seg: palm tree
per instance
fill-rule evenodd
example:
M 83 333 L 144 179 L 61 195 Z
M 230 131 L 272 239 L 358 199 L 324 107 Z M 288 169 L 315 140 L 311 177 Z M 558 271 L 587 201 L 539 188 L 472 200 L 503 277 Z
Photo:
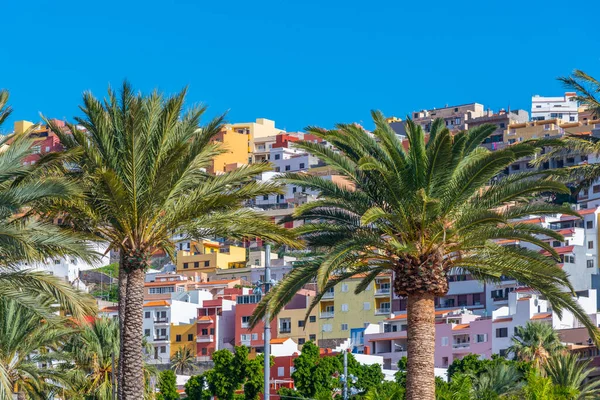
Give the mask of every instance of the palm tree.
M 576 91 L 577 95 L 576 100 L 587 106 L 595 118 L 600 118 L 600 99 L 598 99 L 598 93 L 600 93 L 600 82 L 583 71 L 575 69 L 571 76 L 558 78 L 569 88 Z
M 171 363 L 171 368 L 177 373 L 183 374 L 187 371 L 193 371 L 195 368 L 194 360 L 195 362 L 195 355 L 190 348 L 186 347 L 180 347 L 174 354 L 170 361 Z
M 0 297 L 0 400 L 11 399 L 14 390 L 19 400 L 27 398 L 36 399 L 45 399 L 44 395 L 50 392 L 56 383 L 62 380 L 61 374 L 51 367 L 55 358 L 53 352 L 57 351 L 73 332 L 72 328 L 68 328 L 63 319 L 44 319 L 37 313 L 28 308 L 22 306 L 17 302 Z M 43 303 L 39 305 L 49 307 Z
M 532 362 L 534 366 L 538 368 L 545 363 L 550 356 L 563 348 L 557 333 L 550 324 L 538 322 L 527 322 L 525 326 L 518 326 L 511 340 L 513 344 L 506 350 L 510 353 L 514 354 L 516 358 L 522 361 L 527 361 Z
M 556 265 L 557 255 L 552 247 L 538 239 L 537 235 L 560 238 L 556 232 L 539 226 L 511 221 L 533 214 L 541 215 L 559 213 L 576 215 L 570 208 L 533 200 L 541 192 L 566 192 L 567 188 L 561 183 L 546 177 L 544 171 L 528 172 L 493 180 L 500 173 L 518 159 L 535 154 L 545 141 L 522 142 L 492 153 L 479 145 L 496 128 L 486 125 L 452 135 L 441 119 L 434 122 L 427 142 L 421 127 L 408 120 L 406 126 L 409 147 L 407 151 L 381 113 L 373 112 L 376 129 L 371 134 L 359 126 L 340 124 L 333 131 L 308 127 L 308 131 L 334 146 L 337 151 L 317 143 L 301 142 L 296 145 L 315 155 L 346 180 L 347 185 L 339 185 L 325 178 L 302 173 L 283 174 L 282 182 L 319 190 L 322 198 L 296 208 L 293 217 L 307 222 L 296 230 L 310 247 L 325 251 L 299 265 L 262 300 L 250 321 L 256 325 L 268 310 L 273 317 L 302 286 L 316 279 L 320 292 L 313 300 L 311 308 L 318 304 L 324 293 L 347 278 L 362 274 L 362 281 L 357 287 L 358 292 L 365 290 L 380 273 L 392 271 L 395 294 L 407 297 L 408 333 L 407 399 L 434 400 L 434 298 L 448 293 L 448 272 L 459 270 L 481 280 L 498 281 L 501 275 L 510 276 L 544 294 L 558 314 L 564 309 L 571 310 L 597 338 L 596 328 L 574 299 L 567 274 Z M 497 245 L 497 239 L 516 239 L 534 244 L 554 257 L 547 257 L 534 250 Z M 563 286 L 572 293 L 563 293 Z
M 231 172 L 216 176 L 207 175 L 206 170 L 214 156 L 227 151 L 210 140 L 222 127 L 223 117 L 216 118 L 203 127 L 198 124 L 206 108 L 197 107 L 183 113 L 186 90 L 168 99 L 156 91 L 146 97 L 135 93 L 125 82 L 119 95 L 109 89 L 108 98 L 101 102 L 88 92 L 83 95 L 82 118 L 75 118 L 77 125 L 69 124 L 69 135 L 48 121 L 68 151 L 59 156 L 78 167 L 64 172 L 77 178 L 85 193 L 84 201 L 58 202 L 54 205 L 68 214 L 72 223 L 84 231 L 89 230 L 103 239 L 120 254 L 119 295 L 121 341 L 118 391 L 121 399 L 141 399 L 143 387 L 142 323 L 144 276 L 153 252 L 159 249 L 174 257 L 173 233 L 190 230 L 197 237 L 216 236 L 239 238 L 246 237 L 262 237 L 266 240 L 294 245 L 291 234 L 254 210 L 242 208 L 242 203 L 256 197 L 280 192 L 279 184 L 257 182 L 254 177 L 271 169 L 270 165 L 265 163 L 245 166 Z
M 559 353 L 549 358 L 544 368 L 547 375 L 557 387 L 558 394 L 563 398 L 569 400 L 576 400 L 598 398 L 600 395 L 600 380 L 595 380 L 588 383 L 588 376 L 595 369 L 588 367 L 592 360 L 580 360 L 576 354 L 570 353 Z
M 387 381 L 371 388 L 367 392 L 364 396 L 364 400 L 398 400 L 403 398 L 405 390 L 402 386 L 395 382 L 387 382 Z
M 90 400 L 112 400 L 113 380 L 116 376 L 116 372 L 113 368 L 118 361 L 119 347 L 119 329 L 118 322 L 107 318 L 100 318 L 89 324 L 85 324 L 66 344 L 63 349 L 63 358 L 67 361 L 58 367 L 67 373 L 71 398 L 81 397 Z
M 491 400 L 503 397 L 507 397 L 516 394 L 520 391 L 522 386 L 521 379 L 521 374 L 514 366 L 501 363 L 495 363 L 486 367 L 486 370 L 477 376 L 473 377 L 473 386 L 475 398 L 485 400 Z
M 94 258 L 82 237 L 55 225 L 41 221 L 35 213 L 39 202 L 54 200 L 69 199 L 79 196 L 77 188 L 64 179 L 47 175 L 46 165 L 23 165 L 23 159 L 30 154 L 32 142 L 25 134 L 7 136 L 0 140 L 0 206 L 0 298 L 11 299 L 21 305 L 35 311 L 48 313 L 51 309 L 43 309 L 39 306 L 47 303 L 46 299 L 51 298 L 56 303 L 73 316 L 80 317 L 93 314 L 96 307 L 92 298 L 84 295 L 72 288 L 68 283 L 45 273 L 20 270 L 15 265 L 24 262 L 30 264 L 58 257 L 73 256 L 89 261 Z M 0 89 L 0 124 L 6 120 L 12 110 L 7 104 L 8 92 Z

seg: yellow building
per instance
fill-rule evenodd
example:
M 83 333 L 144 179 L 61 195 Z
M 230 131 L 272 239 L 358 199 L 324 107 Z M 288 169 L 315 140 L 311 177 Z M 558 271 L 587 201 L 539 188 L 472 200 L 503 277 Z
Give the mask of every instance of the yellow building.
M 171 340 L 170 347 L 170 358 L 181 348 L 189 348 L 194 356 L 196 355 L 196 337 L 197 327 L 195 322 L 190 324 L 170 324 L 170 336 Z
M 391 279 L 389 275 L 382 275 L 377 278 L 361 293 L 355 295 L 355 289 L 364 277 L 360 275 L 344 281 L 325 293 L 318 306 L 320 327 L 318 336 L 319 340 L 328 339 L 345 339 L 350 337 L 350 330 L 354 328 L 362 328 L 367 323 L 378 323 L 388 318 L 391 312 Z
M 588 120 L 584 122 L 565 122 L 559 119 L 551 119 L 549 120 L 544 120 L 514 124 L 509 125 L 505 131 L 503 141 L 507 144 L 511 144 L 521 142 L 530 139 L 548 138 L 561 136 L 565 134 L 580 134 L 590 132 L 594 129 L 596 124 L 600 124 L 600 120 Z
M 199 242 L 192 242 L 189 251 L 179 251 L 177 254 L 177 272 L 185 275 L 189 277 L 196 277 L 199 273 L 212 273 L 217 269 L 242 268 L 246 267 L 247 260 L 246 249 L 242 247 L 227 245 L 217 242 L 206 240 Z
M 215 157 L 214 158 L 209 169 L 209 173 L 216 174 L 226 172 L 234 169 L 242 165 L 248 164 L 251 160 L 249 153 L 249 135 L 235 130 L 230 126 L 227 126 L 213 138 L 213 142 L 219 142 L 226 152 Z
M 277 317 L 277 338 L 291 338 L 301 347 L 305 342 L 312 341 L 317 343 L 319 336 L 319 332 L 318 307 L 314 307 L 305 323 L 306 313 L 309 306 L 316 294 L 316 292 L 312 290 L 301 289 L 284 308 L 279 313 Z
M 256 147 L 255 143 L 255 139 L 260 138 L 265 138 L 271 136 L 275 136 L 281 133 L 285 133 L 286 132 L 275 127 L 275 121 L 263 118 L 257 118 L 256 122 L 238 123 L 226 126 L 228 129 L 232 129 L 234 132 L 247 135 L 248 152 L 253 154 L 248 155 L 252 158 L 252 162 L 262 161 L 262 158 L 258 159 L 254 158 L 254 151 L 261 153 L 261 150 Z

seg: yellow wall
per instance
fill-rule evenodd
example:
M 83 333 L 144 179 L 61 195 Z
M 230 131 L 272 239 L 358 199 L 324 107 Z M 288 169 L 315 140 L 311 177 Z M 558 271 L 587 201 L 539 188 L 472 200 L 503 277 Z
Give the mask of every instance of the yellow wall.
M 195 242 L 191 244 L 191 251 L 179 251 L 177 254 L 177 272 L 185 274 L 196 271 L 209 272 L 214 272 L 216 268 L 223 269 L 235 268 L 234 263 L 241 263 L 245 268 L 247 260 L 245 248 L 236 246 L 229 246 L 228 252 L 220 252 L 221 246 L 213 242 Z M 195 263 L 199 263 L 196 268 Z M 206 261 L 209 264 L 206 266 Z M 187 268 L 184 267 L 187 263 Z
M 309 315 L 315 317 L 315 322 L 310 323 L 310 318 L 307 319 L 304 327 L 298 327 L 298 321 L 304 321 L 307 309 L 295 309 L 287 310 L 283 309 L 278 315 L 277 326 L 278 330 L 277 337 L 280 338 L 284 337 L 287 338 L 292 338 L 297 344 L 299 338 L 304 338 L 307 343 L 310 339 L 310 335 L 314 335 L 314 336 L 318 342 L 319 336 L 319 327 L 318 310 L 315 306 Z M 283 318 L 291 318 L 291 333 L 279 333 L 279 320 Z M 311 299 L 309 296 L 308 300 L 310 303 Z M 300 348 L 303 345 L 299 345 Z
M 177 325 L 171 324 L 170 329 L 171 346 L 170 347 L 170 357 L 173 357 L 176 351 L 181 347 L 188 347 L 192 352 L 192 354 L 196 355 L 196 336 L 197 328 L 195 323 L 191 324 L 183 324 Z M 177 335 L 181 335 L 181 341 L 179 342 L 176 341 Z M 188 341 L 188 335 L 192 333 L 192 341 Z
M 337 285 L 334 289 L 334 299 L 322 299 L 319 306 L 320 311 L 325 311 L 326 305 L 334 304 L 334 314 L 333 318 L 321 318 L 322 314 L 319 315 L 319 325 L 318 339 L 350 338 L 350 329 L 357 328 L 362 328 L 365 323 L 378 323 L 390 317 L 389 313 L 383 314 L 378 314 L 377 310 L 383 302 L 387 302 L 391 303 L 391 299 L 390 295 L 375 295 L 377 286 L 375 281 L 371 283 L 368 289 L 359 294 L 353 293 L 361 280 L 360 278 L 352 278 Z M 342 324 L 348 324 L 348 330 L 342 331 Z M 325 325 L 331 325 L 331 331 L 324 331 Z M 343 304 L 347 304 L 347 311 L 343 311 Z M 391 279 L 388 277 L 381 277 L 377 279 Z M 343 291 L 345 283 L 347 286 L 347 291 Z M 368 310 L 365 309 L 365 303 L 368 303 Z
M 227 166 L 231 164 L 237 164 L 241 165 L 248 164 L 249 160 L 249 135 L 235 132 L 234 130 L 229 127 L 227 129 L 216 136 L 214 140 L 221 143 L 226 152 L 213 158 L 211 173 L 225 172 L 228 170 Z
M 228 130 L 230 127 L 234 132 L 240 130 L 247 132 L 248 138 L 248 151 L 252 152 L 255 147 L 254 142 L 254 138 L 261 138 L 269 136 L 274 136 L 284 131 L 280 130 L 275 127 L 275 121 L 263 118 L 257 118 L 256 122 L 244 123 L 239 123 L 233 124 L 228 126 Z
M 33 123 L 29 121 L 23 120 L 19 121 L 14 122 L 14 131 L 16 134 L 20 134 L 24 132 L 28 129 L 33 126 Z

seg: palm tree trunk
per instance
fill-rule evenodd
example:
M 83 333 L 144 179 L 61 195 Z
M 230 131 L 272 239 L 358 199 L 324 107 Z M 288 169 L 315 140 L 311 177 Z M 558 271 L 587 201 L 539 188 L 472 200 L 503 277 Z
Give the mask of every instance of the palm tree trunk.
M 26 400 L 27 398 L 26 393 L 22 391 L 19 391 L 17 394 L 17 400 Z
M 406 396 L 406 400 L 435 400 L 435 385 L 434 362 L 435 340 L 435 316 L 434 295 L 426 293 L 408 295 L 407 306 L 408 329 L 407 334 L 408 344 Z
M 121 352 L 120 367 L 122 368 L 119 382 L 120 400 L 140 400 L 144 398 L 143 353 L 142 354 L 144 281 L 145 272 L 143 266 L 137 266 L 134 268 L 128 268 L 127 277 L 127 285 L 125 309 L 121 341 Z
M 125 307 L 127 296 L 127 274 L 125 270 L 125 261 L 123 248 L 119 253 L 120 260 L 119 261 L 119 277 L 118 282 L 119 304 L 118 302 L 119 310 L 119 335 L 122 341 L 125 316 Z M 120 346 L 119 358 L 117 374 L 118 382 L 122 382 L 122 364 L 120 361 L 123 357 L 123 346 Z M 122 399 L 122 387 L 119 383 L 117 386 L 117 398 Z

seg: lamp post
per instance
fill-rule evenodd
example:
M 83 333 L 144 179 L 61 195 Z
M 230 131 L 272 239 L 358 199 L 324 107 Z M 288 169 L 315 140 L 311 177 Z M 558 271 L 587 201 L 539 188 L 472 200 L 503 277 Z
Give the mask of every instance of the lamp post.
M 270 314 L 267 308 L 264 323 L 264 386 L 263 390 L 264 396 L 264 400 L 270 400 L 270 340 L 271 336 L 270 325 Z M 264 291 L 265 295 L 268 293 L 271 281 L 270 271 L 271 255 L 271 248 L 270 244 L 265 244 L 265 286 Z

